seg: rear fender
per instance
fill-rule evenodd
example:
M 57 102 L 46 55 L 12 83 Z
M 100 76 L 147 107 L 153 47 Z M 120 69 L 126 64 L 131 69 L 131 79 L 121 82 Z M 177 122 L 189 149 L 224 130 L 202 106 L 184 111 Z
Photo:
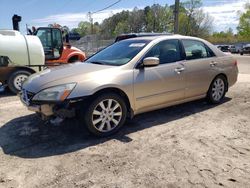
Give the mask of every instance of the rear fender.
M 71 57 L 76 57 L 77 55 L 78 59 L 78 60 L 83 61 L 87 58 L 86 57 L 85 53 L 76 51 L 73 51 L 75 52 L 71 52 L 68 56 L 67 61 L 68 63 L 69 59 L 73 58 Z

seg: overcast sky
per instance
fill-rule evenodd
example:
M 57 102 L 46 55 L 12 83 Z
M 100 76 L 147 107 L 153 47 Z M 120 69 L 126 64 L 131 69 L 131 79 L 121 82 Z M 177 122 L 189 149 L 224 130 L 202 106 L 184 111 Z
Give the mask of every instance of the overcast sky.
M 46 26 L 51 23 L 58 23 L 62 25 L 66 25 L 71 28 L 76 27 L 79 22 L 84 20 L 88 21 L 87 13 L 97 11 L 117 1 L 118 0 L 0 0 L 0 29 L 12 29 L 12 23 L 11 19 L 14 13 L 22 16 L 21 31 L 25 31 L 25 24 L 32 26 Z M 248 0 L 203 0 L 203 5 L 202 7 L 204 11 L 209 13 L 214 18 L 214 30 L 217 31 L 225 30 L 231 27 L 235 31 L 238 24 L 239 12 L 244 12 L 244 5 Z M 94 22 L 102 22 L 102 20 L 114 14 L 123 10 L 131 10 L 135 7 L 141 8 L 156 3 L 163 5 L 167 4 L 170 5 L 174 4 L 174 0 L 120 0 L 122 1 L 107 10 L 94 14 L 93 15 Z

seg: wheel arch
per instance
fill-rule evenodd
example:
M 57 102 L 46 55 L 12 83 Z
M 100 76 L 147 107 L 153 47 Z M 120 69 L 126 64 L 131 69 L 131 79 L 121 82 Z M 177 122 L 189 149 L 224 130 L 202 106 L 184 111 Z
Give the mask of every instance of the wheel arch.
M 32 74 L 36 73 L 37 72 L 33 69 L 28 67 L 12 67 L 7 69 L 6 70 L 6 74 L 3 79 L 2 81 L 6 83 L 7 83 L 10 76 L 17 71 L 21 71 L 22 70 L 30 72 Z
M 36 73 L 37 72 L 33 69 L 29 67 L 16 67 L 16 70 L 14 71 L 18 71 L 22 70 L 30 72 L 32 74 Z
M 211 82 L 207 91 L 209 91 L 209 89 L 211 85 L 217 77 L 221 76 L 225 78 L 226 82 L 226 93 L 228 90 L 228 78 L 226 74 L 224 73 L 220 73 L 216 75 Z
M 86 58 L 87 57 L 83 54 L 79 52 L 75 52 L 70 54 L 69 55 L 67 59 L 67 63 L 68 62 L 72 59 L 76 58 L 77 60 L 84 61 Z
M 114 87 L 109 87 L 111 88 L 104 88 L 97 91 L 92 95 L 89 97 L 94 98 L 102 94 L 107 93 L 111 93 L 109 92 L 117 94 L 125 100 L 125 102 L 127 109 L 128 113 L 127 114 L 129 118 L 132 118 L 134 115 L 133 111 L 131 107 L 131 103 L 127 94 L 122 90 L 118 88 Z
M 79 55 L 75 54 L 71 56 L 70 56 L 67 61 L 68 63 L 73 62 L 75 61 L 73 60 L 80 60 Z

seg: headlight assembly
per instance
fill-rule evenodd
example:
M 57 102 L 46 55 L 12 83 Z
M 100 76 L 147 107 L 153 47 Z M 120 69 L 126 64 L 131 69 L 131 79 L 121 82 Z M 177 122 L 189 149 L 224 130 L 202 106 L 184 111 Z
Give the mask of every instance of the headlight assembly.
M 71 83 L 69 84 L 65 84 L 52 87 L 45 89 L 41 91 L 34 96 L 32 100 L 35 101 L 64 101 L 69 95 L 72 91 L 76 85 L 76 83 Z

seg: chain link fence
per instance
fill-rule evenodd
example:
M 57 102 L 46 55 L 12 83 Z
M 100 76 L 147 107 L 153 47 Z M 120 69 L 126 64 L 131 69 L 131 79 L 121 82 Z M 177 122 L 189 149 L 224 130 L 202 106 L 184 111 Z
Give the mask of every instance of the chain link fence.
M 104 48 L 113 43 L 115 39 L 107 39 L 109 40 L 102 39 L 97 35 L 88 35 L 83 37 L 77 41 L 70 41 L 71 45 L 78 48 L 84 52 L 86 53 L 87 57 L 88 57 L 99 51 Z

